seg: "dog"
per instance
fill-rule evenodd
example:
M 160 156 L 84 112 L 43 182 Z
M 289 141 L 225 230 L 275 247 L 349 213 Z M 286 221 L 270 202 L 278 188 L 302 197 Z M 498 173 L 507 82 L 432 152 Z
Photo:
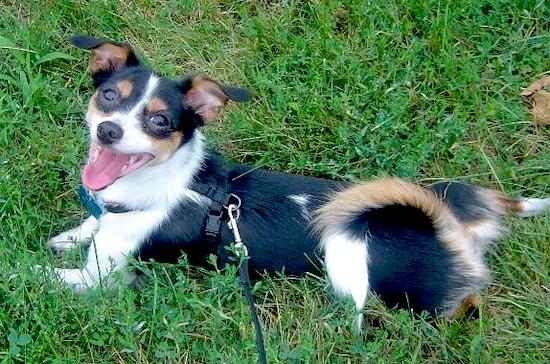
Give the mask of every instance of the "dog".
M 502 217 L 509 212 L 523 217 L 540 213 L 550 206 L 550 198 L 511 198 L 500 192 L 456 181 L 443 182 L 424 188 L 397 178 L 387 178 L 357 184 L 274 172 L 226 162 L 222 157 L 206 148 L 201 126 L 214 121 L 227 101 L 248 101 L 252 94 L 241 88 L 225 86 L 207 77 L 196 75 L 175 82 L 145 67 L 129 44 L 78 35 L 71 40 L 74 46 L 92 52 L 90 66 L 94 92 L 89 102 L 86 117 L 90 140 L 88 160 L 82 171 L 82 183 L 99 211 L 75 228 L 51 238 L 47 245 L 59 253 L 90 241 L 85 269 L 54 269 L 58 278 L 80 292 L 99 285 L 130 284 L 137 277 L 125 269 L 130 257 L 161 262 L 175 262 L 184 252 L 191 264 L 207 266 L 207 258 L 211 253 L 225 259 L 223 246 L 236 240 L 222 215 L 224 197 L 237 198 L 240 206 L 238 228 L 248 250 L 250 273 L 299 275 L 324 268 L 334 291 L 340 296 L 351 297 L 359 313 L 364 309 L 369 293 L 375 292 L 389 308 L 396 306 L 452 318 L 466 305 L 474 304 L 477 293 L 489 282 L 489 272 L 484 257 L 488 245 L 498 239 L 504 231 Z M 113 272 L 120 272 L 122 279 L 113 279 Z

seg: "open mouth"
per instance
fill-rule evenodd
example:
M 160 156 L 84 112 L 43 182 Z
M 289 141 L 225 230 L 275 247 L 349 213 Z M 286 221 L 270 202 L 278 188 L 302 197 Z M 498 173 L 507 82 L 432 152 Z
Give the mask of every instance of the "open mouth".
M 96 143 L 92 142 L 89 151 L 88 162 L 84 167 L 82 173 L 82 182 L 87 188 L 94 191 L 102 189 L 114 183 L 117 179 L 126 175 L 138 169 L 154 158 L 154 156 L 148 153 L 124 154 L 102 146 Z

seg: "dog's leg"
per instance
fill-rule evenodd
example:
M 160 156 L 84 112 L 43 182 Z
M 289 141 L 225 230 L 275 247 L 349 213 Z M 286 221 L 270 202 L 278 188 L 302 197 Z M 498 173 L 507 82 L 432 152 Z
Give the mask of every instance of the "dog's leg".
M 455 312 L 451 313 L 448 317 L 451 319 L 460 319 L 467 315 L 474 312 L 474 311 L 478 310 L 481 304 L 481 295 L 477 292 L 476 292 L 469 295 L 462 301 L 460 305 Z
M 62 281 L 72 286 L 73 290 L 77 292 L 84 292 L 86 289 L 100 285 L 110 288 L 113 283 L 112 274 L 120 270 L 124 283 L 130 283 L 133 279 L 133 275 L 122 270 L 127 264 L 127 260 L 128 256 L 137 244 L 134 242 L 126 242 L 114 234 L 104 233 L 100 230 L 93 240 L 89 248 L 87 259 L 84 269 L 64 269 L 56 268 L 55 273 Z
M 351 296 L 355 304 L 358 314 L 356 318 L 356 327 L 360 332 L 363 322 L 363 316 L 362 311 L 366 302 L 369 286 L 367 264 L 367 248 L 366 239 L 358 239 L 344 232 L 332 231 L 334 232 L 327 231 L 322 234 L 321 242 L 325 255 L 325 262 L 328 276 L 336 293 L 341 296 Z
M 137 250 L 139 246 L 162 221 L 166 215 L 166 210 L 133 211 L 125 213 L 108 213 L 102 216 L 101 227 L 94 237 L 89 248 L 85 269 L 56 269 L 57 276 L 63 281 L 73 286 L 76 291 L 83 291 L 90 287 L 94 287 L 101 284 L 111 288 L 114 282 L 112 273 L 118 272 L 122 274 L 123 283 L 127 284 L 133 282 L 134 276 L 125 270 L 129 257 Z
M 62 252 L 76 247 L 88 241 L 97 231 L 99 227 L 99 222 L 94 216 L 90 216 L 79 226 L 61 233 L 51 238 L 47 243 L 48 246 L 55 251 Z

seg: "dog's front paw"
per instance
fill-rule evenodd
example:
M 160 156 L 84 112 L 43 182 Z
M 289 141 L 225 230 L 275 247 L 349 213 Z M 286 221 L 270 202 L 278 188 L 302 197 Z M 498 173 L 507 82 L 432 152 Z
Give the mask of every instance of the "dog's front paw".
M 62 253 L 68 250 L 70 250 L 80 245 L 76 242 L 76 238 L 74 236 L 67 234 L 69 232 L 65 232 L 60 234 L 49 239 L 47 243 L 48 247 L 57 253 Z
M 79 269 L 68 269 L 37 265 L 32 266 L 32 271 L 36 274 L 52 277 L 61 283 L 66 284 L 70 286 L 74 292 L 78 293 L 85 292 L 89 286 L 90 282 L 86 278 L 85 272 L 84 272 Z
M 61 233 L 49 239 L 47 246 L 59 253 L 72 249 L 80 245 L 88 243 L 93 236 L 97 231 L 99 227 L 99 222 L 95 217 L 91 216 L 84 221 L 81 225 Z
M 46 266 L 38 265 L 34 265 L 31 267 L 31 271 L 35 274 L 46 275 L 48 275 L 54 272 L 53 268 Z
M 61 253 L 72 249 L 84 244 L 89 240 L 90 236 L 85 235 L 80 227 L 78 227 L 73 229 L 63 232 L 49 239 L 47 243 L 47 246 L 56 252 Z

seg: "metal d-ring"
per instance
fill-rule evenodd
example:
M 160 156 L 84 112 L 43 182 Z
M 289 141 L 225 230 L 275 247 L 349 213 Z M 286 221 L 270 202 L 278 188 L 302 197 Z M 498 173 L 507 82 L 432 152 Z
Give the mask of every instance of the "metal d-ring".
M 235 204 L 227 204 L 229 205 L 223 204 L 223 206 L 225 209 L 229 209 L 229 206 L 234 205 L 236 210 L 238 210 L 241 208 L 242 202 L 240 198 L 240 197 L 233 193 L 230 193 L 229 196 L 226 201 L 228 202 L 231 201 L 231 198 L 235 199 L 238 202 Z

